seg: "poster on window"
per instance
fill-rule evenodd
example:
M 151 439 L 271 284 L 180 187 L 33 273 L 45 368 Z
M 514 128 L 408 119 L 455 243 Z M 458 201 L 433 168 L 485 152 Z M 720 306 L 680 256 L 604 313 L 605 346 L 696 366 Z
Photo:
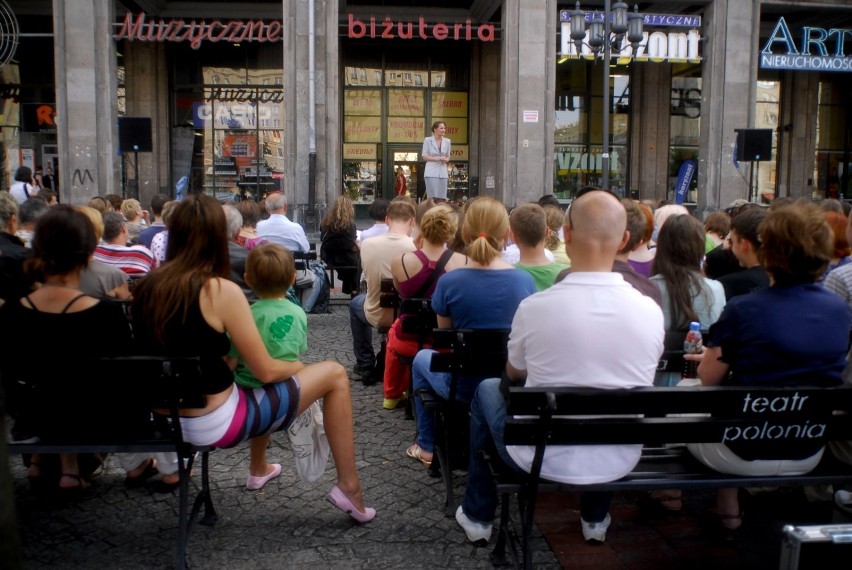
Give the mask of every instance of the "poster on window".
M 388 92 L 388 114 L 391 116 L 414 117 L 422 117 L 425 113 L 424 105 L 425 103 L 423 90 L 391 89 Z
M 344 120 L 344 142 L 381 142 L 381 117 L 360 117 L 346 116 Z
M 369 116 L 377 116 L 381 115 L 381 90 L 370 89 L 366 90 L 352 89 L 346 89 L 344 95 L 344 114 L 348 116 L 350 115 Z
M 468 144 L 468 120 L 466 117 L 462 118 L 449 118 L 439 115 L 435 115 L 429 123 L 429 129 L 434 122 L 435 121 L 443 121 L 446 126 L 446 136 L 451 140 L 453 144 Z
M 446 118 L 449 117 L 468 117 L 468 92 L 455 92 L 447 91 L 445 92 L 432 92 L 432 114 L 436 117 Z
M 424 118 L 404 117 L 388 117 L 388 142 L 397 143 L 422 143 L 426 127 Z

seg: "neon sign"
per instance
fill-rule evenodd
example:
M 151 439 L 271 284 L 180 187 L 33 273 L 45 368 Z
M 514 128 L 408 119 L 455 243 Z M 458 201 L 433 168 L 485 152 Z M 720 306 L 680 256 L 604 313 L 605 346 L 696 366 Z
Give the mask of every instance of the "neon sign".
M 845 43 L 847 36 L 852 36 L 852 29 L 842 29 L 832 28 L 802 27 L 800 47 L 798 46 L 784 18 L 781 16 L 761 51 L 760 58 L 760 67 L 767 69 L 779 69 L 802 70 L 848 72 L 852 71 L 852 57 L 847 57 Z M 776 44 L 780 44 L 786 51 L 780 54 L 772 52 Z M 834 47 L 832 54 L 829 47 Z
M 124 39 L 147 42 L 188 42 L 193 49 L 199 49 L 203 40 L 215 43 L 222 41 L 231 43 L 252 42 L 277 42 L 282 40 L 282 26 L 280 21 L 248 20 L 207 21 L 203 19 L 186 21 L 182 19 L 163 19 L 146 21 L 146 13 L 135 14 L 128 13 L 115 37 L 116 41 Z

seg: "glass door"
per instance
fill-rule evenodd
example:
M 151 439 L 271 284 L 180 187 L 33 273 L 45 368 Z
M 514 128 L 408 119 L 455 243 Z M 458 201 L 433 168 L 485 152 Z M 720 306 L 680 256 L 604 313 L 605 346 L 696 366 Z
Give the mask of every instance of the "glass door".
M 388 145 L 387 163 L 392 167 L 385 170 L 386 179 L 383 187 L 390 189 L 388 199 L 401 195 L 407 195 L 419 201 L 425 192 L 425 185 L 422 174 L 422 166 L 426 163 L 420 162 L 420 155 L 421 147 L 416 145 Z

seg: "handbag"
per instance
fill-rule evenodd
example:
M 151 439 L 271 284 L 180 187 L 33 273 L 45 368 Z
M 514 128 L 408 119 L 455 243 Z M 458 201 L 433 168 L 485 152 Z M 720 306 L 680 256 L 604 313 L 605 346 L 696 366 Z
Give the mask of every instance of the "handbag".
M 287 430 L 292 446 L 296 470 L 301 480 L 312 484 L 322 477 L 327 464 L 330 451 L 330 447 L 325 432 L 323 422 L 323 413 L 318 403 L 314 401 L 291 425 Z

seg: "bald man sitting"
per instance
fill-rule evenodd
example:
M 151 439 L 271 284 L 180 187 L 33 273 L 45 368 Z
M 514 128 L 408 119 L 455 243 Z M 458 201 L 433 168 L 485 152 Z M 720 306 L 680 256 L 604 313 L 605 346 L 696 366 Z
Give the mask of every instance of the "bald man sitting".
M 635 289 L 612 269 L 616 254 L 627 242 L 625 207 L 609 192 L 590 188 L 576 197 L 566 215 L 564 233 L 567 252 L 572 261 L 572 272 L 559 283 L 522 301 L 514 317 L 508 347 L 507 377 L 511 382 L 533 387 L 552 386 L 604 388 L 608 389 L 652 386 L 656 368 L 663 349 L 663 314 L 658 304 Z M 491 473 L 479 451 L 496 449 L 500 457 L 509 467 L 529 473 L 535 448 L 523 446 L 506 447 L 503 443 L 506 405 L 499 379 L 493 378 L 480 383 L 471 406 L 471 447 L 467 490 L 455 517 L 471 542 L 481 544 L 489 541 L 497 500 Z M 640 459 L 641 445 L 612 445 L 608 446 L 550 446 L 546 452 L 541 472 L 544 479 L 574 484 L 590 484 L 617 480 L 630 472 Z M 612 494 L 607 492 L 584 492 L 581 499 L 581 525 L 584 539 L 591 543 L 603 543 L 611 519 L 608 512 Z

